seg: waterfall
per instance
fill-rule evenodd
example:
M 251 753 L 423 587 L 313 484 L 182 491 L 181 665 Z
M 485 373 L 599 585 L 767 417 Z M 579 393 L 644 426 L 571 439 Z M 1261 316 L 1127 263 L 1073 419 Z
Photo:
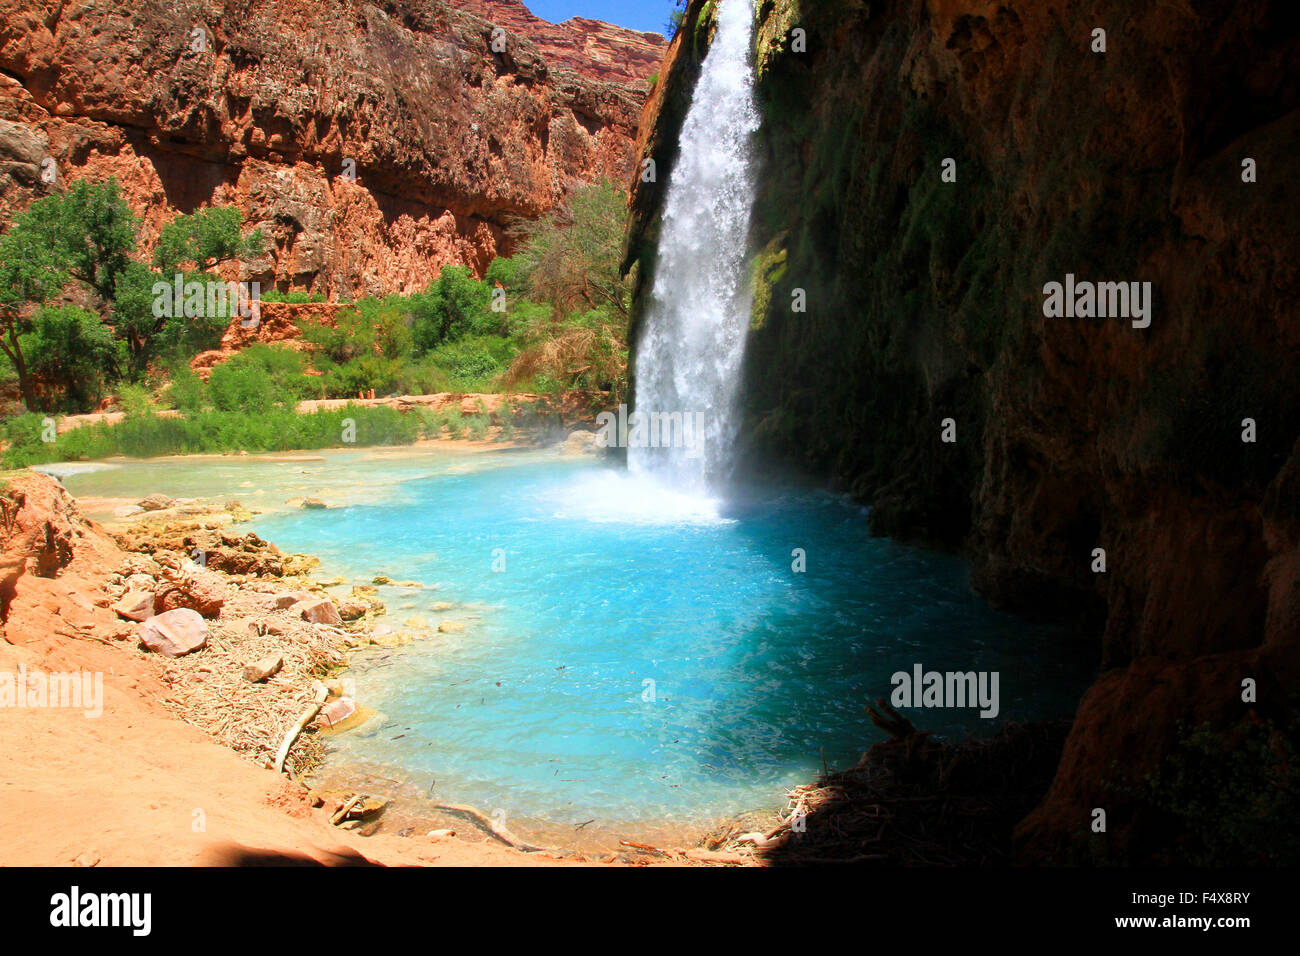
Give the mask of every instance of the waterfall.
M 629 467 L 682 490 L 701 492 L 727 477 L 736 431 L 737 388 L 753 296 L 745 259 L 757 175 L 752 139 L 759 126 L 752 58 L 753 0 L 720 0 L 715 37 L 705 59 L 681 133 L 679 157 L 671 174 L 663 214 L 655 277 L 637 351 L 635 408 L 643 433 L 628 440 Z

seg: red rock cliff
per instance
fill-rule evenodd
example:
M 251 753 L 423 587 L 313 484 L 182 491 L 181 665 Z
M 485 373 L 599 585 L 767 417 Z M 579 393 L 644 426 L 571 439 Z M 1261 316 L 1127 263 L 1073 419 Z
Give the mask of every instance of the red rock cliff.
M 173 213 L 210 204 L 237 204 L 271 239 L 265 259 L 244 264 L 244 278 L 332 294 L 368 294 L 419 289 L 446 263 L 464 262 L 481 271 L 506 243 L 504 228 L 512 216 L 537 216 L 582 182 L 629 179 L 637 120 L 663 39 L 588 20 L 552 25 L 531 16 L 517 0 L 366 2 L 359 0 L 257 0 L 176 4 L 153 0 L 124 5 L 100 0 L 77 4 L 14 0 L 0 25 L 0 219 L 56 187 L 41 181 L 42 163 L 51 158 L 63 179 L 118 177 L 151 238 Z M 493 51 L 493 29 L 504 29 L 504 52 Z

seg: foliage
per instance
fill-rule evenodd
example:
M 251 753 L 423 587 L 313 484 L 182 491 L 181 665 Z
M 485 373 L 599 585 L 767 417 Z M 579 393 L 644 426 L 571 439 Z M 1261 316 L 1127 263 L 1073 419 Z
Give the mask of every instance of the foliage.
M 180 363 L 171 371 L 167 396 L 172 408 L 179 411 L 188 413 L 202 410 L 206 403 L 206 385 L 196 372 L 186 363 Z
M 624 317 L 628 314 L 631 286 L 621 273 L 621 256 L 626 209 L 626 196 L 606 180 L 599 184 L 576 191 L 567 203 L 538 220 L 517 228 L 525 246 L 520 255 L 531 277 L 530 290 L 536 300 L 550 302 L 561 314 L 588 308 L 608 307 Z
M 214 368 L 208 381 L 208 392 L 213 406 L 220 411 L 260 414 L 275 408 L 293 408 L 305 395 L 309 387 L 305 361 L 302 354 L 283 346 L 257 345 L 246 350 Z
M 602 390 L 619 400 L 626 392 L 628 282 L 619 274 L 625 197 L 608 182 L 578 190 L 563 209 L 514 231 L 519 252 L 493 260 L 480 280 L 464 265 L 447 265 L 422 293 L 361 299 L 336 312 L 332 323 L 304 327 L 305 353 L 279 346 L 254 346 L 215 367 L 206 384 L 188 366 L 195 354 L 217 347 L 234 314 L 232 302 L 214 308 L 219 266 L 261 253 L 265 242 L 259 230 L 244 236 L 241 211 L 221 206 L 177 216 L 164 226 L 148 260 L 134 258 L 137 225 L 115 181 L 102 184 L 74 183 L 66 192 L 34 203 L 0 238 L 0 348 L 7 354 L 29 410 L 86 411 L 111 390 L 138 403 L 131 420 L 155 418 L 143 381 L 162 387 L 162 402 L 210 431 L 172 424 L 173 417 L 134 427 L 133 449 L 215 448 L 241 432 L 219 416 L 241 414 L 263 421 L 292 410 L 304 398 L 489 391 L 508 386 L 555 392 L 572 388 Z M 448 419 L 428 426 L 482 435 L 489 421 Z M 295 303 L 324 301 L 319 293 L 270 291 L 261 299 Z M 196 282 L 204 288 L 200 307 L 185 285 Z M 70 447 L 90 455 L 90 437 L 80 437 Z M 250 449 L 269 442 L 249 431 Z M 173 302 L 178 276 L 184 301 Z
M 1267 719 L 1250 723 L 1245 730 L 1231 737 L 1213 730 L 1208 724 L 1191 729 L 1182 726 L 1177 744 L 1155 773 L 1148 775 L 1138 786 L 1121 788 L 1161 814 L 1173 829 L 1178 863 L 1193 866 L 1250 866 L 1291 864 L 1300 859 L 1300 840 L 1286 824 L 1300 812 L 1299 722 L 1285 728 Z
M 29 330 L 21 336 L 22 351 L 30 357 L 29 371 L 41 384 L 44 397 L 43 405 L 47 410 L 78 411 L 95 405 L 104 395 L 109 378 L 118 364 L 119 347 L 111 332 L 94 313 L 73 305 L 51 306 L 42 306 L 35 314 Z
M 65 192 L 34 203 L 30 210 L 42 219 L 42 228 L 68 269 L 71 276 L 89 285 L 103 301 L 111 299 L 117 278 L 126 267 L 135 248 L 137 224 L 115 178 L 97 185 L 83 180 L 72 183 Z
M 79 427 L 59 435 L 54 443 L 40 441 L 42 415 L 29 414 L 10 420 L 3 425 L 3 438 L 9 443 L 2 457 L 6 467 L 20 467 L 47 462 L 128 456 L 142 458 L 183 454 L 248 452 L 276 452 L 356 445 L 367 446 L 408 444 L 421 437 L 421 420 L 392 408 L 348 405 L 341 409 L 304 415 L 279 406 L 259 413 L 210 410 L 181 417 L 164 417 L 151 413 L 130 417 L 116 425 L 98 424 Z M 344 422 L 350 418 L 355 425 L 355 443 L 344 443 Z
M 245 237 L 241 236 L 242 213 L 238 207 L 222 206 L 203 209 L 188 215 L 179 215 L 163 228 L 153 254 L 153 265 L 167 278 L 188 264 L 200 269 L 209 268 L 225 262 L 262 255 L 264 238 L 259 229 Z

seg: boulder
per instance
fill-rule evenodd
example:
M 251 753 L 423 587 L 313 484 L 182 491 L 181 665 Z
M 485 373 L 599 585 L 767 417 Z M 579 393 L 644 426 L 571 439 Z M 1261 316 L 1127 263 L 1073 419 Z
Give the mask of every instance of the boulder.
M 178 608 L 187 608 L 195 610 L 205 617 L 211 618 L 219 616 L 226 599 L 226 582 L 221 576 L 208 572 L 201 572 L 177 581 L 170 581 L 161 585 L 155 593 L 155 611 L 160 613 Z
M 170 508 L 176 503 L 174 499 L 162 494 L 155 493 L 150 495 L 138 502 L 138 507 L 145 511 L 158 511 Z
M 111 607 L 114 612 L 125 619 L 142 622 L 153 616 L 155 609 L 155 594 L 150 590 L 129 590 Z
M 201 614 L 190 608 L 177 608 L 151 617 L 143 622 L 138 633 L 140 641 L 147 648 L 168 657 L 179 657 L 205 647 L 207 639 L 207 625 Z
M 459 632 L 465 630 L 465 623 L 454 621 L 441 621 L 438 625 L 438 631 L 442 633 Z
M 337 626 L 343 623 L 338 610 L 332 601 L 327 598 L 310 597 L 300 600 L 293 605 L 293 609 L 299 612 L 303 619 L 311 623 Z
M 302 501 L 301 508 L 309 510 L 323 510 L 328 507 L 325 502 L 315 498 L 307 498 Z

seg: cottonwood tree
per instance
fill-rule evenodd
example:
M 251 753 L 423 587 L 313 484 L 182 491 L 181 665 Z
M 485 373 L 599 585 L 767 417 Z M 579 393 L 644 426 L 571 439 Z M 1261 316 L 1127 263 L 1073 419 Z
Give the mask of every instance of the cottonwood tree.
M 152 257 L 153 270 L 143 263 L 132 260 L 118 273 L 112 297 L 112 316 L 116 335 L 125 342 L 132 372 L 142 374 L 150 360 L 163 353 L 195 353 L 214 346 L 231 316 L 155 316 L 153 286 L 160 281 L 170 283 L 178 272 L 184 280 L 217 280 L 213 272 L 226 263 L 262 255 L 265 238 L 259 229 L 242 237 L 243 215 L 237 207 L 211 207 L 192 214 L 178 215 L 162 229 Z
M 91 326 L 100 319 L 87 310 L 45 309 L 46 305 L 63 296 L 74 282 L 81 282 L 92 296 L 107 302 L 134 249 L 136 224 L 115 180 L 103 183 L 75 182 L 63 192 L 40 199 L 16 217 L 12 226 L 0 239 L 0 346 L 14 367 L 25 405 L 33 411 L 41 404 L 37 382 L 48 384 L 65 400 L 79 406 L 93 400 L 96 384 L 117 371 L 118 352 L 107 342 L 108 330 Z
M 57 295 L 68 281 L 67 264 L 60 259 L 58 250 L 50 243 L 43 227 L 38 203 L 18 217 L 8 232 L 0 236 L 0 347 L 13 365 L 23 399 L 30 411 L 38 407 L 34 383 L 23 345 L 23 334 L 30 329 L 32 314 L 42 305 Z

